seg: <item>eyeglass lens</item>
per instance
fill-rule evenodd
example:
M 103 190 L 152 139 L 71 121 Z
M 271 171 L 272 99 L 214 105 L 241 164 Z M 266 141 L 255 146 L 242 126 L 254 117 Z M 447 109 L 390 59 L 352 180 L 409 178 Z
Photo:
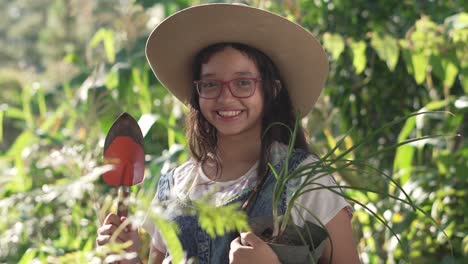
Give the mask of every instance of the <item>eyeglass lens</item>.
M 234 97 L 248 97 L 252 95 L 255 89 L 256 79 L 240 78 L 225 82 L 217 80 L 202 80 L 197 83 L 197 88 L 199 93 L 201 97 L 208 98 L 217 98 L 221 93 L 222 89 L 225 83 Z

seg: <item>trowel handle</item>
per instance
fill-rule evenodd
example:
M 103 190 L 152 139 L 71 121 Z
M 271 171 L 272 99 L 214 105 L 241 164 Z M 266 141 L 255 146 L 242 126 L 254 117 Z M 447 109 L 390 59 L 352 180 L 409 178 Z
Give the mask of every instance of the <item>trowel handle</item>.
M 124 216 L 125 217 L 129 216 L 128 215 L 128 200 L 130 192 L 130 187 L 128 186 L 121 186 L 119 187 L 118 200 L 117 215 L 120 217 Z

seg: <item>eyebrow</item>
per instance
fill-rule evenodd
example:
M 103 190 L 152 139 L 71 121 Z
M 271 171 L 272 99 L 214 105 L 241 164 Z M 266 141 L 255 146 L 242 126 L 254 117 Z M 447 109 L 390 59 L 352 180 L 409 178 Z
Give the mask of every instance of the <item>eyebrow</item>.
M 255 74 L 251 73 L 253 72 L 247 71 L 238 71 L 240 72 L 236 72 L 233 74 L 240 76 L 254 76 Z M 201 78 L 204 78 L 213 77 L 217 74 L 213 73 L 207 73 L 202 75 L 201 74 Z

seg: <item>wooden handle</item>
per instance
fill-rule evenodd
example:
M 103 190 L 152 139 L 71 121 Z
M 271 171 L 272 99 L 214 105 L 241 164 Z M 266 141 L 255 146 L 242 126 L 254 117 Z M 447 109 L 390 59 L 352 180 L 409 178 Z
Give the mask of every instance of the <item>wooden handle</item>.
M 130 192 L 130 187 L 128 186 L 120 186 L 119 188 L 117 214 L 120 217 L 125 216 L 123 217 L 127 217 L 128 215 L 128 199 Z

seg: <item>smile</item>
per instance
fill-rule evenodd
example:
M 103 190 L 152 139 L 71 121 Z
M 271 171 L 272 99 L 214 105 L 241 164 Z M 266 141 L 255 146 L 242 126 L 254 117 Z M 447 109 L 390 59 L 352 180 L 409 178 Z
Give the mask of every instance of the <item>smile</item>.
M 238 116 L 242 111 L 240 110 L 236 110 L 238 111 L 216 111 L 219 116 L 224 117 L 233 117 Z

